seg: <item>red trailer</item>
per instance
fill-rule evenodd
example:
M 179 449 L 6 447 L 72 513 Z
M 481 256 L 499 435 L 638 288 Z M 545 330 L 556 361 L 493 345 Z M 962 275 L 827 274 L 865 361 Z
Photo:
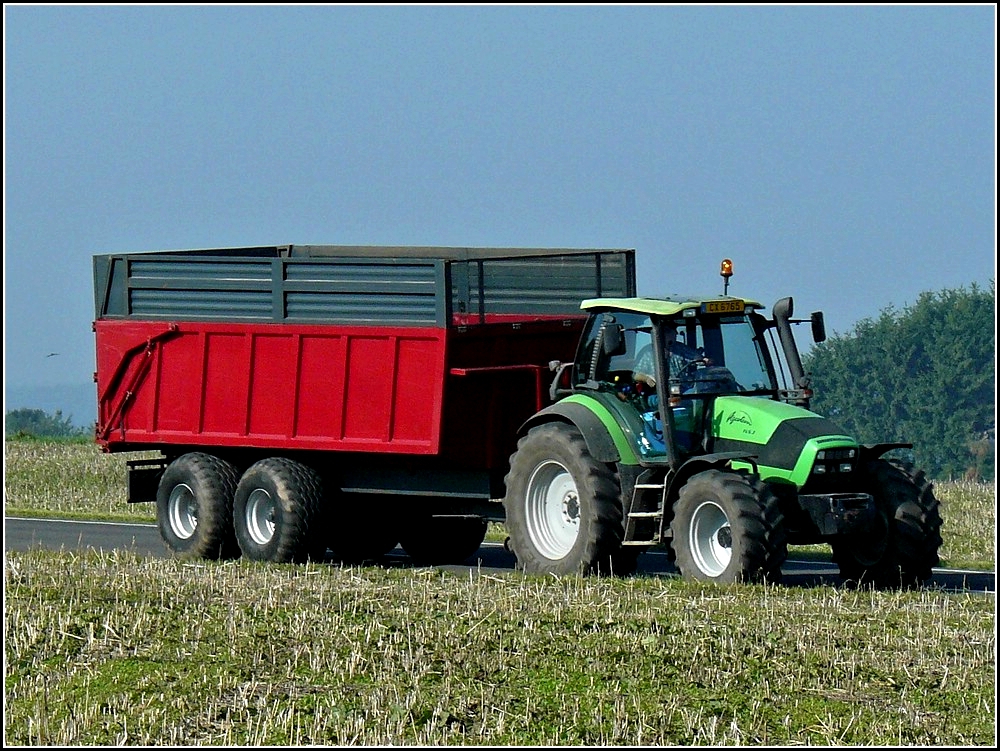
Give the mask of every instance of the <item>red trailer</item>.
M 488 520 L 503 520 L 503 480 L 519 426 L 549 402 L 549 361 L 572 361 L 585 316 L 578 306 L 584 298 L 635 295 L 634 250 L 306 246 L 273 246 L 103 255 L 94 257 L 98 404 L 97 441 L 107 452 L 158 450 L 160 458 L 129 461 L 129 501 L 157 503 L 160 530 L 168 547 L 177 553 L 209 557 L 245 556 L 282 562 L 333 553 L 347 559 L 374 557 L 399 543 L 421 561 L 461 560 L 479 548 Z

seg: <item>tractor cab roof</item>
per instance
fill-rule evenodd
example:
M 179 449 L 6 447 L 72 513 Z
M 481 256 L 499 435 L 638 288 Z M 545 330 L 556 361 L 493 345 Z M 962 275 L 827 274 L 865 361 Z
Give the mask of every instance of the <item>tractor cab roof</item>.
M 630 298 L 595 298 L 584 300 L 581 304 L 581 309 L 591 312 L 613 311 L 630 312 L 668 317 L 683 315 L 684 311 L 690 310 L 702 313 L 742 313 L 750 309 L 760 309 L 764 307 L 759 301 L 722 295 L 696 296 L 688 296 L 672 295 L 667 297 L 659 298 L 636 297 Z

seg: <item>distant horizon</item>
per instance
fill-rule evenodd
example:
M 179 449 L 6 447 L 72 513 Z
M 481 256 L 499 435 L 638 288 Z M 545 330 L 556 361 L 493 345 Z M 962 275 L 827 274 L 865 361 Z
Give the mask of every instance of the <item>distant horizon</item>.
M 69 418 L 72 425 L 76 427 L 89 427 L 95 423 L 97 418 L 97 396 L 95 383 L 75 382 L 49 385 L 15 385 L 4 383 L 4 414 L 21 409 L 39 409 L 51 415 L 59 410 L 63 418 Z

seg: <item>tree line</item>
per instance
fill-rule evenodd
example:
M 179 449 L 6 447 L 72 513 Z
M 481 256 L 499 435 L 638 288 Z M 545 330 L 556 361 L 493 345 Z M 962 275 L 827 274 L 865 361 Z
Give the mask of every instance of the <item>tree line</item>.
M 995 479 L 995 328 L 995 279 L 986 290 L 979 286 L 922 293 L 913 305 L 898 310 L 886 307 L 877 318 L 862 319 L 849 334 L 834 336 L 815 346 L 803 357 L 805 367 L 812 375 L 812 410 L 829 418 L 862 443 L 905 442 L 913 444 L 912 459 L 934 479 Z
M 52 415 L 41 409 L 23 408 L 5 412 L 5 437 L 71 438 L 81 437 L 93 434 L 92 428 L 85 428 L 74 425 L 71 416 L 64 417 L 61 410 L 57 409 Z

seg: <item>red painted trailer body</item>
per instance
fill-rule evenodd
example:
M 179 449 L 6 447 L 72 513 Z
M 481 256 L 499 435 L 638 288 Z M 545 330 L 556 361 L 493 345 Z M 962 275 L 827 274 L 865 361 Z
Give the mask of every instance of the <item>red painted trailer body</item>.
M 436 454 L 440 448 L 446 341 L 446 329 L 190 322 L 98 321 L 95 325 L 98 345 L 99 441 L 109 449 L 169 444 L 262 448 Z

